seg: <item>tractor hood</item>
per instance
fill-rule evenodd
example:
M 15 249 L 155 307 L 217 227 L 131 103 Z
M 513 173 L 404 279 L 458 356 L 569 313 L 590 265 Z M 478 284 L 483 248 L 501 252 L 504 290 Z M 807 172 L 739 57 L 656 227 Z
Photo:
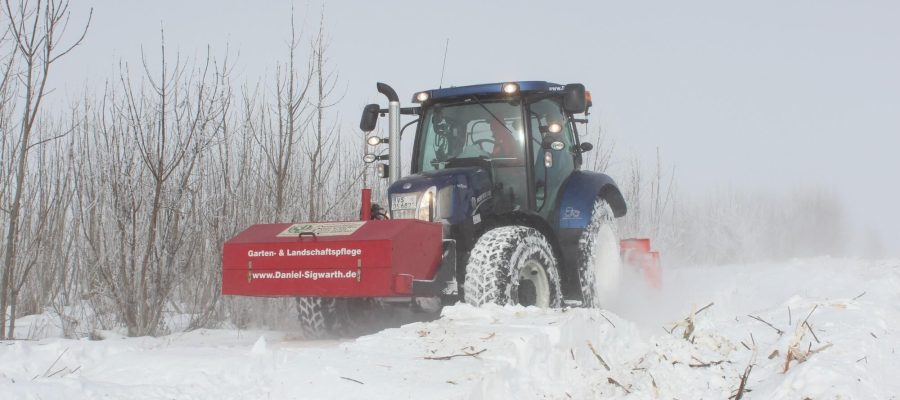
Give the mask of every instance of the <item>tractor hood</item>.
M 491 183 L 490 174 L 482 167 L 457 167 L 433 171 L 423 172 L 407 176 L 393 183 L 388 190 L 390 201 L 389 205 L 392 218 L 397 219 L 411 218 L 426 219 L 430 216 L 431 221 L 445 221 L 452 225 L 464 222 L 483 206 L 490 203 Z

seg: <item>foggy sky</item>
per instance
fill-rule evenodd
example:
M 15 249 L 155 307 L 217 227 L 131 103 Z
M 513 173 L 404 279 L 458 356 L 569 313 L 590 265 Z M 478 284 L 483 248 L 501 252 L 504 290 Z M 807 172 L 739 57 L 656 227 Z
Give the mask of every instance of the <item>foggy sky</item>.
M 437 2 L 415 1 L 329 1 L 325 11 L 331 64 L 336 70 L 343 99 L 337 109 L 348 131 L 355 131 L 361 106 L 374 101 L 385 102 L 374 90 L 377 80 L 391 84 L 406 103 L 414 92 L 439 86 L 445 40 L 450 39 L 443 86 L 514 80 L 547 80 L 559 83 L 583 82 L 593 94 L 592 130 L 600 126 L 616 138 L 620 164 L 635 154 L 650 163 L 659 147 L 664 162 L 675 166 L 681 193 L 701 193 L 720 188 L 778 192 L 794 187 L 826 187 L 841 194 L 851 226 L 878 231 L 890 255 L 900 256 L 900 160 L 900 1 L 726 1 L 584 2 L 466 1 Z M 239 83 L 273 76 L 276 61 L 285 59 L 290 29 L 290 1 L 183 0 L 175 1 L 73 0 L 73 25 L 83 20 L 91 6 L 95 15 L 85 44 L 64 59 L 54 72 L 55 101 L 62 105 L 87 90 L 100 90 L 106 79 L 114 78 L 119 62 L 139 65 L 142 51 L 152 60 L 158 59 L 161 26 L 165 28 L 167 46 L 184 57 L 203 56 L 208 44 L 214 56 L 221 59 L 228 53 Z M 304 25 L 307 43 L 318 20 L 322 2 L 295 2 L 295 18 Z

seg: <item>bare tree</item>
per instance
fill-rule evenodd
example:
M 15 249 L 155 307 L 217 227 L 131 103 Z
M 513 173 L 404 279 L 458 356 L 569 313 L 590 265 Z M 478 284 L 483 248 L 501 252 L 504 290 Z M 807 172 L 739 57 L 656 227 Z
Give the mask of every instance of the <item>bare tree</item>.
M 325 27 L 325 14 L 324 9 L 320 15 L 318 32 L 312 43 L 312 52 L 311 57 L 315 72 L 316 96 L 312 105 L 315 110 L 312 134 L 306 137 L 305 146 L 305 153 L 309 162 L 308 167 L 307 195 L 309 195 L 307 219 L 312 222 L 327 218 L 354 218 L 358 212 L 358 204 L 352 200 L 357 197 L 352 195 L 359 188 L 367 169 L 365 164 L 361 162 L 362 155 L 358 153 L 358 144 L 354 143 L 345 144 L 342 140 L 338 115 L 330 125 L 327 111 L 341 101 L 343 96 L 337 96 L 335 92 L 338 80 L 337 72 L 329 65 L 328 50 L 328 39 Z
M 74 239 L 69 231 L 73 222 L 69 216 L 74 192 L 71 184 L 72 170 L 72 159 L 65 143 L 54 142 L 36 148 L 32 155 L 35 164 L 42 167 L 30 169 L 26 189 L 27 195 L 23 205 L 20 241 L 22 251 L 19 257 L 19 267 L 13 277 L 11 297 L 18 300 L 11 303 L 10 314 L 17 315 L 19 310 L 28 313 L 38 313 L 45 306 L 53 302 L 60 290 L 61 277 L 69 268 L 70 257 Z M 10 336 L 14 335 L 15 319 L 11 319 L 9 327 Z M 55 124 L 62 126 L 70 123 L 64 120 Z
M 241 221 L 237 214 L 243 207 L 236 197 L 235 188 L 247 185 L 247 158 L 237 159 L 237 168 L 230 167 L 233 160 L 231 147 L 233 136 L 233 116 L 231 110 L 234 94 L 231 88 L 227 57 L 218 75 L 219 84 L 222 88 L 218 93 L 217 107 L 214 140 L 205 155 L 198 163 L 197 169 L 199 177 L 193 187 L 187 222 L 193 226 L 205 227 L 193 241 L 196 254 L 192 263 L 182 272 L 193 279 L 179 279 L 181 289 L 178 297 L 186 304 L 188 313 L 192 316 L 186 329 L 196 329 L 211 324 L 220 310 L 222 243 L 236 233 Z M 243 141 L 237 142 L 245 156 L 250 147 L 250 140 L 238 132 Z
M 308 202 L 308 213 L 307 220 L 316 222 L 320 218 L 323 189 L 322 185 L 330 169 L 326 160 L 325 148 L 329 140 L 325 131 L 325 110 L 328 106 L 327 99 L 333 88 L 325 69 L 326 59 L 325 53 L 327 49 L 324 33 L 324 9 L 320 18 L 318 34 L 313 41 L 312 61 L 314 65 L 316 85 L 316 91 L 314 125 L 314 135 L 307 140 L 306 152 L 308 159 L 309 176 L 307 193 L 309 197 Z
M 134 82 L 126 65 L 120 79 L 121 97 L 114 90 L 107 93 L 92 141 L 96 148 L 89 158 L 99 166 L 87 184 L 101 189 L 96 198 L 84 196 L 79 210 L 86 220 L 83 224 L 88 246 L 88 257 L 96 267 L 98 288 L 113 304 L 119 319 L 127 326 L 129 335 L 155 334 L 164 330 L 161 324 L 164 310 L 168 306 L 183 270 L 190 268 L 202 253 L 193 250 L 203 239 L 203 228 L 189 223 L 201 206 L 197 189 L 201 178 L 197 172 L 206 152 L 222 136 L 227 97 L 222 96 L 225 72 L 208 56 L 194 70 L 179 59 L 172 63 L 168 61 L 163 40 L 159 70 L 155 74 L 144 56 L 144 79 L 139 83 Z
M 656 170 L 650 185 L 650 200 L 648 209 L 649 215 L 650 234 L 653 236 L 659 236 L 665 223 L 664 218 L 670 215 L 672 210 L 671 206 L 674 201 L 674 189 L 675 167 L 673 166 L 667 177 L 663 164 L 659 148 L 657 148 L 656 155 Z
M 35 135 L 35 130 L 44 98 L 48 91 L 47 84 L 52 65 L 76 47 L 83 41 L 90 23 L 90 16 L 79 36 L 72 44 L 60 46 L 60 42 L 65 35 L 70 15 L 67 0 L 38 0 L 34 2 L 23 0 L 14 6 L 9 0 L 5 0 L 3 12 L 8 19 L 13 45 L 17 48 L 12 57 L 18 57 L 20 70 L 17 78 L 21 80 L 20 95 L 23 100 L 22 105 L 17 105 L 21 118 L 17 128 L 15 179 L 8 205 L 4 203 L 4 211 L 9 217 L 4 248 L 3 274 L 0 283 L 0 329 L 5 326 L 8 305 L 14 309 L 17 300 L 13 280 L 19 262 L 18 257 L 20 242 L 20 221 L 26 181 L 29 154 L 33 148 L 59 137 Z M 5 335 L 11 338 L 14 333 L 14 323 Z M 10 74 L 8 69 L 4 75 Z M 13 314 L 9 320 L 14 320 Z
M 258 104 L 259 86 L 252 93 L 244 92 L 245 114 L 245 127 L 256 142 L 263 153 L 266 164 L 266 172 L 260 171 L 261 177 L 270 184 L 267 192 L 272 194 L 274 220 L 281 220 L 286 217 L 288 196 L 296 183 L 294 179 L 302 179 L 301 168 L 296 159 L 297 148 L 308 126 L 307 104 L 307 96 L 313 76 L 313 67 L 310 62 L 302 72 L 298 60 L 302 33 L 298 32 L 292 10 L 291 19 L 291 37 L 288 46 L 288 59 L 276 67 L 274 105 L 264 102 Z M 303 199 L 291 197 L 292 204 L 303 204 Z

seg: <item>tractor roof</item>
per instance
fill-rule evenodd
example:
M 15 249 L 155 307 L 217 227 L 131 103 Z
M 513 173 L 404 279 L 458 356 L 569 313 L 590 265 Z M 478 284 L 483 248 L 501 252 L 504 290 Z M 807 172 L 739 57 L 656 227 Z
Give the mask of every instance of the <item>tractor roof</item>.
M 511 83 L 518 84 L 518 92 L 553 92 L 557 91 L 562 92 L 564 89 L 564 85 L 543 81 L 515 81 L 511 82 L 504 82 L 472 85 L 428 90 L 414 94 L 412 102 L 421 102 L 419 95 L 423 93 L 427 93 L 427 99 L 432 100 L 446 99 L 478 95 L 498 95 L 504 93 L 504 86 Z

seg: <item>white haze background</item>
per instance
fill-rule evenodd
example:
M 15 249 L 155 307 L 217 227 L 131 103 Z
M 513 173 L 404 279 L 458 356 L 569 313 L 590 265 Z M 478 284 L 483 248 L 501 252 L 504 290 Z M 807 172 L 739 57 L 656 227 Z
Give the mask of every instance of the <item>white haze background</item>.
M 653 161 L 659 148 L 665 167 L 674 168 L 680 193 L 701 197 L 713 191 L 780 193 L 809 186 L 837 193 L 844 207 L 843 217 L 854 240 L 844 252 L 850 255 L 880 256 L 900 254 L 900 191 L 896 184 L 900 163 L 900 73 L 900 2 L 881 1 L 631 2 L 490 2 L 465 0 L 449 2 L 394 1 L 390 2 L 332 1 L 325 6 L 330 59 L 336 69 L 342 100 L 338 107 L 345 133 L 354 134 L 362 105 L 383 100 L 374 90 L 375 81 L 390 83 L 406 102 L 415 91 L 439 86 L 445 41 L 450 38 L 443 86 L 529 79 L 584 83 L 595 96 L 591 130 L 600 127 L 617 142 L 614 168 L 627 169 L 629 157 Z M 62 104 L 114 76 L 119 62 L 139 63 L 141 50 L 155 58 L 163 27 L 169 48 L 188 56 L 204 56 L 208 45 L 214 56 L 230 54 L 238 82 L 274 75 L 274 61 L 285 58 L 291 8 L 290 1 L 153 1 L 80 0 L 73 4 L 73 21 L 82 21 L 89 8 L 94 6 L 94 19 L 85 44 L 62 61 L 53 76 L 54 99 Z M 312 34 L 322 9 L 322 2 L 294 2 L 295 18 Z

